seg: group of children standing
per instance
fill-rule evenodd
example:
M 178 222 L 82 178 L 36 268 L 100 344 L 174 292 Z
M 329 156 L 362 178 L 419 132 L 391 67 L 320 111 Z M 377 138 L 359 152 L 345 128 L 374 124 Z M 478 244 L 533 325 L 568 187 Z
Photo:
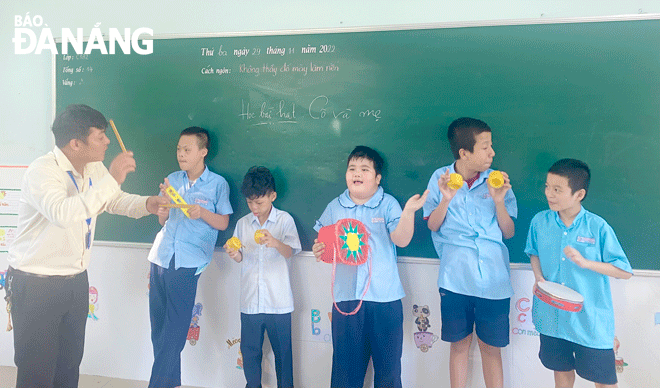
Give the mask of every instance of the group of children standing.
M 328 204 L 314 226 L 315 231 L 347 218 L 358 220 L 368 229 L 370 263 L 356 266 L 337 264 L 333 290 L 332 331 L 333 353 L 331 387 L 362 387 L 369 361 L 373 361 L 375 387 L 401 387 L 401 362 L 403 343 L 403 287 L 398 274 L 396 246 L 406 247 L 413 237 L 415 212 L 422 208 L 440 261 L 438 285 L 441 298 L 442 340 L 450 343 L 450 387 L 466 387 L 469 349 L 476 329 L 486 387 L 503 387 L 502 348 L 509 344 L 509 306 L 513 291 L 510 280 L 509 253 L 502 240 L 514 237 L 517 206 L 508 175 L 502 171 L 503 184 L 495 188 L 488 180 L 493 160 L 491 129 L 481 120 L 461 117 L 449 125 L 448 137 L 455 162 L 434 172 L 424 193 L 412 196 L 403 207 L 381 187 L 383 159 L 374 149 L 358 145 L 348 157 L 346 175 L 347 189 Z M 584 296 L 584 309 L 578 313 L 560 311 L 534 298 L 533 318 L 541 339 L 540 358 L 543 365 L 554 371 L 556 387 L 573 387 L 575 373 L 601 387 L 616 387 L 614 356 L 614 321 L 609 277 L 629 278 L 633 271 L 611 227 L 604 220 L 581 207 L 589 186 L 590 172 L 586 163 L 564 158 L 553 165 L 547 175 L 545 192 L 550 209 L 537 214 L 531 222 L 525 252 L 529 255 L 536 282 L 551 281 L 566 285 Z M 174 187 L 190 206 L 187 217 L 181 210 L 162 207 L 158 214 L 162 227 L 151 251 L 150 303 L 154 364 L 149 387 L 174 387 L 180 385 L 180 354 L 184 345 L 199 276 L 211 260 L 219 229 L 226 230 L 231 209 L 226 179 L 209 171 L 204 162 L 208 149 L 208 132 L 195 126 L 182 131 L 176 153 L 182 171 L 170 174 L 160 188 Z M 251 212 L 238 220 L 233 235 L 242 241 L 240 249 L 228 243 L 224 247 L 230 258 L 241 264 L 241 348 L 247 387 L 261 387 L 262 344 L 267 331 L 274 352 L 278 387 L 294 387 L 291 336 L 291 313 L 294 309 L 287 260 L 302 250 L 293 217 L 272 205 L 277 196 L 274 178 L 266 167 L 251 167 L 240 186 Z M 455 188 L 448 184 L 452 173 L 461 174 L 465 183 Z M 318 261 L 327 247 L 316 239 L 312 249 Z

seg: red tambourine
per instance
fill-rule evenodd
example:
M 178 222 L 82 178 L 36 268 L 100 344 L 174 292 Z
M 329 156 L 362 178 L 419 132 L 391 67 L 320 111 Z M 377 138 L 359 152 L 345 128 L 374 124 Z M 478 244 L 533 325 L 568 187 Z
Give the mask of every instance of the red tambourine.
M 556 283 L 548 281 L 538 282 L 534 290 L 534 294 L 542 301 L 554 307 L 565 311 L 574 312 L 578 312 L 582 310 L 584 299 L 582 295 L 566 286 Z
M 338 221 L 334 224 L 323 227 L 319 230 L 317 241 L 325 244 L 324 252 L 319 259 L 325 262 L 333 264 L 331 291 L 333 298 L 334 307 L 343 315 L 354 315 L 361 307 L 363 299 L 369 287 L 371 279 L 371 262 L 369 259 L 369 277 L 358 306 L 352 312 L 348 313 L 341 311 L 334 300 L 334 286 L 336 267 L 337 263 L 356 266 L 366 263 L 369 257 L 369 245 L 368 240 L 370 235 L 366 227 L 361 221 L 353 219 L 343 219 Z

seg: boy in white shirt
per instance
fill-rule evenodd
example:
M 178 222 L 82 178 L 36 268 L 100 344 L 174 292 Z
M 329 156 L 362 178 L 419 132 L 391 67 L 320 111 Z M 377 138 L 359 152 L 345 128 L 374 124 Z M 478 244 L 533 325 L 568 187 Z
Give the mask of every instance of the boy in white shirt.
M 236 251 L 225 245 L 228 255 L 238 263 L 242 263 L 241 274 L 241 343 L 240 347 L 243 358 L 243 366 L 248 388 L 261 387 L 261 366 L 264 331 L 267 331 L 274 353 L 278 387 L 285 388 L 293 387 L 293 376 L 291 336 L 291 313 L 294 309 L 287 260 L 302 250 L 294 219 L 286 212 L 273 207 L 272 203 L 277 197 L 274 179 L 268 168 L 253 166 L 245 175 L 241 189 L 251 212 L 238 221 L 233 235 L 241 240 L 242 248 Z

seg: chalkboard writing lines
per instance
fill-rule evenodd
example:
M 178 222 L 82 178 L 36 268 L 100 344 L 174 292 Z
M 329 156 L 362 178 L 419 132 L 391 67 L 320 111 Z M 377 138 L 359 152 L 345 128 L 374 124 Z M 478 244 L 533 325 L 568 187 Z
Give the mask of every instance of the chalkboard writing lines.
M 321 54 L 336 53 L 336 46 L 325 44 L 314 46 L 307 44 L 307 46 L 303 46 L 299 49 L 301 54 Z M 277 46 L 268 46 L 265 50 L 266 55 L 274 55 L 282 57 L 288 54 L 296 54 L 296 48 L 294 47 L 284 48 L 286 47 L 281 47 Z M 233 55 L 240 58 L 250 55 L 255 56 L 259 56 L 262 52 L 261 48 L 257 47 L 250 48 L 246 47 L 233 49 Z M 205 47 L 201 49 L 203 56 L 214 56 L 214 48 Z M 224 54 L 218 53 L 218 56 L 225 56 L 226 52 L 219 50 Z
M 259 119 L 265 119 L 270 121 L 262 121 L 252 125 L 263 125 L 273 123 L 273 120 L 278 120 L 277 123 L 297 123 L 294 103 L 290 103 L 290 111 L 289 106 L 284 100 L 280 100 L 276 106 L 269 106 L 267 102 L 263 102 L 258 113 L 250 110 L 250 103 L 243 100 L 241 100 L 241 113 L 239 117 L 244 120 Z
M 335 63 L 321 64 L 310 61 L 309 65 L 303 64 L 299 64 L 285 63 L 280 66 L 265 63 L 261 66 L 243 63 L 239 65 L 239 73 L 252 74 L 258 76 L 261 74 L 268 74 L 276 77 L 278 73 L 298 73 L 306 76 L 310 72 L 338 72 L 340 68 Z M 208 71 L 205 73 L 203 68 L 203 74 L 213 74 L 213 67 L 207 66 Z
M 263 125 L 269 123 L 298 123 L 297 119 L 304 116 L 297 116 L 295 103 L 279 100 L 273 106 L 267 102 L 262 102 L 258 111 L 253 110 L 250 102 L 243 99 L 241 101 L 241 113 L 237 115 L 243 120 L 259 120 L 259 122 L 252 125 Z M 316 120 L 330 119 L 346 121 L 356 116 L 359 118 L 370 118 L 378 122 L 382 117 L 382 111 L 379 109 L 366 109 L 358 111 L 355 116 L 353 108 L 347 107 L 343 109 L 335 109 L 331 107 L 329 98 L 324 95 L 319 95 L 312 100 L 308 107 L 308 114 L 311 119 Z
M 230 74 L 232 70 L 225 67 L 215 69 L 210 65 L 207 66 L 202 68 L 200 72 L 201 72 L 201 74 L 205 75 L 218 74 L 216 75 Z
M 201 55 L 204 56 L 213 56 L 215 51 L 215 48 L 203 47 L 201 49 Z M 220 45 L 219 50 L 218 48 L 217 56 L 227 56 L 227 51 L 222 50 L 223 46 L 224 45 Z
M 313 99 L 308 108 L 309 116 L 315 120 L 323 119 L 327 117 L 347 120 L 351 118 L 353 113 L 351 108 L 346 108 L 342 110 L 330 109 L 329 107 L 330 101 L 328 97 L 324 95 L 320 95 Z M 358 117 L 365 118 L 373 117 L 378 122 L 381 118 L 381 109 L 366 109 L 358 113 Z

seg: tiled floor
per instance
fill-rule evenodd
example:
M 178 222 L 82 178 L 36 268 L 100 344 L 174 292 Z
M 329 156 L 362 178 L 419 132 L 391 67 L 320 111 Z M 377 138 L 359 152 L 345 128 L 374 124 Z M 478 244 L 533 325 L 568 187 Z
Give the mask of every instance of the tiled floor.
M 98 376 L 84 375 L 80 375 L 79 388 L 143 388 L 147 387 L 148 382 L 144 381 L 128 380 L 123 379 Z M 16 372 L 16 367 L 0 366 L 0 388 L 12 388 L 15 386 Z M 196 388 L 194 387 L 184 386 L 181 388 Z

